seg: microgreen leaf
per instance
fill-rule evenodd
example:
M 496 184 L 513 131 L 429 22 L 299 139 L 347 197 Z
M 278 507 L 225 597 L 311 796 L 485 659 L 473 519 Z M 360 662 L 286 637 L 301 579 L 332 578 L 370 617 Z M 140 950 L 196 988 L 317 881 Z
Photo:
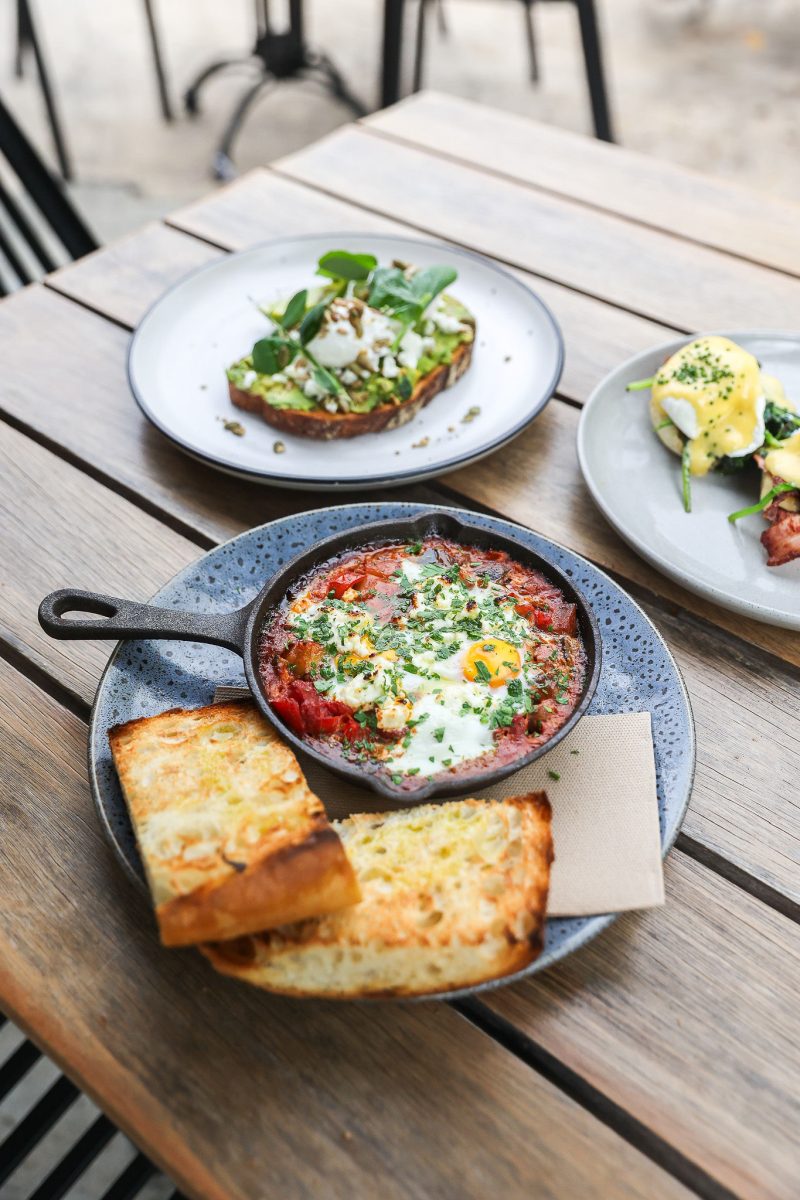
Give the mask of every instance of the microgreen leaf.
M 267 337 L 257 341 L 253 347 L 252 354 L 254 369 L 260 374 L 272 375 L 284 369 L 293 359 L 297 351 L 297 344 L 279 334 L 272 334 Z
M 303 289 L 291 297 L 281 318 L 280 323 L 283 329 L 287 330 L 291 329 L 301 321 L 305 312 L 307 300 L 307 291 Z
M 320 329 L 324 318 L 324 314 L 327 307 L 328 301 L 322 301 L 311 308 L 304 316 L 300 325 L 299 332 L 300 343 L 305 346 L 316 336 Z
M 317 273 L 333 279 L 341 279 L 358 282 L 367 280 L 372 272 L 377 266 L 377 260 L 372 254 L 354 253 L 342 250 L 334 250 L 325 254 L 319 259 Z
M 447 287 L 454 282 L 457 277 L 457 271 L 452 267 L 441 265 L 435 265 L 421 270 L 411 277 L 410 282 L 418 303 L 423 310 Z

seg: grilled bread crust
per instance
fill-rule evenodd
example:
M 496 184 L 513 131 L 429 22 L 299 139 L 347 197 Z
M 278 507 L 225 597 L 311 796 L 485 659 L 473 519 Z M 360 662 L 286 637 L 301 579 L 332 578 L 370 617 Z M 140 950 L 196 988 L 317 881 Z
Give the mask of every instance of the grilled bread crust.
M 445 992 L 510 975 L 531 963 L 542 950 L 550 867 L 553 857 L 550 808 L 545 793 L 533 793 L 497 801 L 463 800 L 381 814 L 358 814 L 336 824 L 363 891 L 361 903 L 332 915 L 230 942 L 200 947 L 218 971 L 263 988 L 292 996 L 329 998 L 406 997 Z
M 111 728 L 108 737 L 134 827 L 153 897 L 162 943 L 175 946 L 233 937 L 325 913 L 356 902 L 360 895 L 354 872 L 318 798 L 310 792 L 292 751 L 282 742 L 250 701 L 238 701 L 192 710 L 174 710 Z
M 459 344 L 450 363 L 438 365 L 419 379 L 408 399 L 398 404 L 383 404 L 366 413 L 329 413 L 323 410 L 306 411 L 274 408 L 261 396 L 243 390 L 228 382 L 231 402 L 238 408 L 261 415 L 265 422 L 284 433 L 321 440 L 350 438 L 400 427 L 413 419 L 421 409 L 443 390 L 453 385 L 466 371 L 471 363 L 473 342 Z

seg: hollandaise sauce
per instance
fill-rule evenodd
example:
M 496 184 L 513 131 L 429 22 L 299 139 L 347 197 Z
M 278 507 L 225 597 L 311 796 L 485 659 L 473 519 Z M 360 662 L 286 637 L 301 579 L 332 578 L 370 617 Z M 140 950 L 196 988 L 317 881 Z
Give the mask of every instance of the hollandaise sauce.
M 655 423 L 670 421 L 687 441 L 685 456 L 689 472 L 694 475 L 705 475 L 720 458 L 741 456 L 752 453 L 762 445 L 764 438 L 764 411 L 766 402 L 759 364 L 754 356 L 725 337 L 710 336 L 693 341 L 670 357 L 653 379 L 652 388 L 653 415 Z
M 765 469 L 768 474 L 800 489 L 800 429 L 778 446 L 770 450 L 765 457 L 764 463 Z

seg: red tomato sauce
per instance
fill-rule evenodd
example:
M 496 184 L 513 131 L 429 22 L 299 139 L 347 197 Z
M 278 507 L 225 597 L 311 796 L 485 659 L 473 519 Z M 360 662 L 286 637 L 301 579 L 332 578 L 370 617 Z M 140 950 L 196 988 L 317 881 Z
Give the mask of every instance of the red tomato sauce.
M 260 647 L 259 670 L 272 707 L 292 731 L 328 756 L 359 763 L 367 770 L 389 773 L 398 785 L 419 783 L 385 765 L 409 729 L 381 728 L 380 706 L 352 704 L 326 693 L 353 674 L 369 679 L 373 656 L 387 652 L 382 643 L 400 646 L 399 660 L 411 672 L 410 659 L 403 659 L 404 637 L 425 648 L 437 649 L 436 620 L 425 622 L 428 611 L 441 618 L 442 613 L 425 607 L 420 616 L 407 605 L 413 587 L 403 573 L 402 563 L 412 561 L 433 580 L 432 587 L 467 598 L 452 627 L 475 639 L 475 647 L 497 646 L 497 641 L 474 624 L 490 597 L 521 619 L 520 652 L 535 685 L 526 691 L 514 682 L 506 684 L 506 691 L 517 688 L 494 720 L 503 719 L 492 731 L 492 747 L 478 759 L 464 759 L 436 772 L 436 777 L 473 774 L 506 764 L 549 740 L 571 715 L 582 693 L 587 658 L 579 632 L 576 608 L 556 585 L 502 551 L 480 549 L 432 536 L 420 543 L 369 546 L 322 565 L 305 578 L 265 627 Z M 372 618 L 366 627 L 377 645 L 362 655 L 337 650 L 330 623 L 320 616 L 321 607 L 344 621 Z M 313 622 L 302 614 L 315 613 Z M 525 711 L 511 712 L 515 704 Z

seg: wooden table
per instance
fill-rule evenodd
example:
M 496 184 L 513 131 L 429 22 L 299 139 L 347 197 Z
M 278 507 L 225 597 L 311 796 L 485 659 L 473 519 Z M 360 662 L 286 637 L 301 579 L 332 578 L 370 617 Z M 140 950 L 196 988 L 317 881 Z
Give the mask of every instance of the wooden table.
M 797 1197 L 800 1192 L 798 1137 L 800 942 L 798 675 L 800 636 L 745 620 L 682 591 L 627 549 L 597 514 L 580 480 L 574 447 L 580 405 L 595 382 L 622 358 L 682 331 L 796 324 L 800 313 L 800 209 L 665 164 L 452 98 L 425 93 L 262 170 L 23 291 L 0 305 L 2 559 L 0 684 L 3 693 L 0 1005 L 193 1197 L 558 1198 Z M 48 590 L 71 583 L 143 598 L 206 548 L 253 525 L 326 499 L 235 482 L 183 456 L 142 419 L 125 382 L 125 356 L 131 329 L 161 291 L 197 265 L 265 238 L 326 229 L 409 230 L 445 238 L 495 257 L 533 285 L 553 308 L 564 330 L 568 358 L 558 397 L 511 447 L 428 488 L 398 492 L 495 511 L 570 546 L 607 569 L 641 602 L 669 643 L 687 680 L 698 728 L 698 771 L 690 813 L 666 868 L 668 899 L 664 909 L 625 916 L 594 943 L 545 975 L 465 1004 L 369 1006 L 292 1003 L 217 978 L 196 953 L 160 950 L 147 904 L 128 884 L 104 843 L 85 783 L 86 719 L 107 646 L 50 642 L 36 625 L 37 602 Z

